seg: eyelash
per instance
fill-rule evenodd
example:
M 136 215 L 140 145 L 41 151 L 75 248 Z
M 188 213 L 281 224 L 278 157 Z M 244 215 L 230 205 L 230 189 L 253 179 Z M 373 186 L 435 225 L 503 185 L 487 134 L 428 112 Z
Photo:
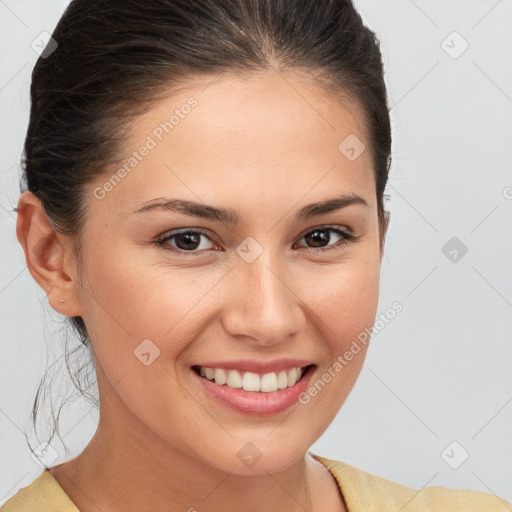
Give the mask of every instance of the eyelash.
M 338 228 L 338 226 L 323 226 L 321 227 L 314 228 L 304 234 L 301 239 L 310 234 L 317 231 L 321 231 L 336 234 L 341 236 L 341 240 L 337 245 L 321 248 L 305 247 L 308 251 L 319 252 L 323 252 L 338 249 L 348 244 L 356 242 L 360 237 L 351 234 Z M 189 254 L 201 255 L 202 251 L 193 250 L 191 251 L 186 251 L 170 246 L 171 248 L 164 246 L 168 245 L 168 241 L 178 235 L 194 233 L 203 235 L 211 241 L 213 242 L 206 232 L 201 229 L 191 229 L 180 230 L 177 232 L 170 232 L 173 234 L 167 234 L 155 241 L 155 244 L 165 250 L 169 250 L 180 254 L 191 253 Z

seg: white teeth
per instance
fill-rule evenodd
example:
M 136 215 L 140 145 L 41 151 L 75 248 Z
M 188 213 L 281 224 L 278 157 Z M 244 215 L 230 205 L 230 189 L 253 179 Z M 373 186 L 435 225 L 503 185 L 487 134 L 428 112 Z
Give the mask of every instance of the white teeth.
M 273 373 L 268 373 L 261 376 L 261 391 L 264 392 L 270 392 L 277 391 L 277 377 L 275 372 L 271 372 Z
M 283 389 L 287 387 L 288 385 L 288 380 L 286 371 L 282 370 L 284 371 L 280 371 L 277 377 L 277 386 L 279 389 Z
M 243 385 L 243 389 L 246 391 L 260 391 L 260 377 L 258 374 L 251 372 L 245 372 L 242 379 Z
M 213 381 L 219 385 L 226 385 L 232 388 L 243 389 L 246 391 L 251 391 L 272 392 L 293 386 L 300 378 L 303 370 L 299 367 L 295 367 L 288 370 L 284 370 L 277 372 L 271 372 L 264 374 L 258 374 L 254 372 L 242 372 L 234 369 L 226 370 L 218 368 L 199 367 L 199 374 L 209 380 Z
M 288 378 L 287 380 L 288 386 L 292 386 L 296 383 L 297 379 L 297 372 L 296 368 L 292 368 L 288 373 Z
M 214 374 L 215 382 L 220 385 L 226 384 L 227 380 L 227 375 L 225 371 L 225 370 L 216 368 Z
M 227 378 L 227 382 L 226 383 L 229 387 L 236 388 L 242 388 L 242 377 L 240 373 L 236 370 L 228 370 Z

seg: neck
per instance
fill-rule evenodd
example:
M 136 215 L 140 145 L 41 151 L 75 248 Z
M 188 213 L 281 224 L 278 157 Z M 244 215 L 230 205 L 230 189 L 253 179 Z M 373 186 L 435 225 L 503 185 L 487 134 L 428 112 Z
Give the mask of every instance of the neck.
M 307 481 L 313 471 L 308 456 L 303 456 L 285 470 L 273 473 L 244 475 L 229 473 L 207 464 L 196 456 L 178 450 L 139 422 L 126 410 L 121 414 L 122 407 L 109 414 L 112 404 L 109 400 L 109 407 L 101 410 L 99 426 L 94 436 L 81 454 L 52 472 L 63 488 L 81 512 L 119 512 L 159 510 L 163 512 L 179 511 L 239 512 L 241 504 L 246 512 L 258 512 L 270 509 L 285 512 L 309 512 L 311 507 Z

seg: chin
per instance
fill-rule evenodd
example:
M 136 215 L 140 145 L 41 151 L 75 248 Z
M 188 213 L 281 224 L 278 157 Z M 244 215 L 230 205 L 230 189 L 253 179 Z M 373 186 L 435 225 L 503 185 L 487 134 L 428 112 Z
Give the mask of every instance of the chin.
M 310 446 L 310 444 L 301 446 L 300 439 L 295 436 L 288 436 L 288 442 L 282 443 L 284 430 L 279 437 L 276 432 L 268 431 L 258 436 L 245 436 L 233 439 L 233 442 L 219 453 L 214 451 L 209 458 L 208 464 L 225 472 L 241 475 L 263 475 L 269 473 L 278 473 L 301 461 L 305 456 Z

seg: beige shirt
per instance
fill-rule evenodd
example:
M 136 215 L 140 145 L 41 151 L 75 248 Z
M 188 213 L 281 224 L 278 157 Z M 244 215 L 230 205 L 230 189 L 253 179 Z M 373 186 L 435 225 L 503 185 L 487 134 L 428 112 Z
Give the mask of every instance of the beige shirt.
M 505 500 L 494 495 L 474 490 L 454 489 L 438 486 L 425 487 L 419 491 L 387 479 L 364 471 L 341 461 L 333 460 L 312 454 L 314 458 L 326 466 L 335 479 L 347 505 L 348 512 L 496 512 L 512 512 L 512 505 Z M 32 483 L 21 489 L 0 508 L 0 512 L 80 512 L 48 470 L 44 470 Z

